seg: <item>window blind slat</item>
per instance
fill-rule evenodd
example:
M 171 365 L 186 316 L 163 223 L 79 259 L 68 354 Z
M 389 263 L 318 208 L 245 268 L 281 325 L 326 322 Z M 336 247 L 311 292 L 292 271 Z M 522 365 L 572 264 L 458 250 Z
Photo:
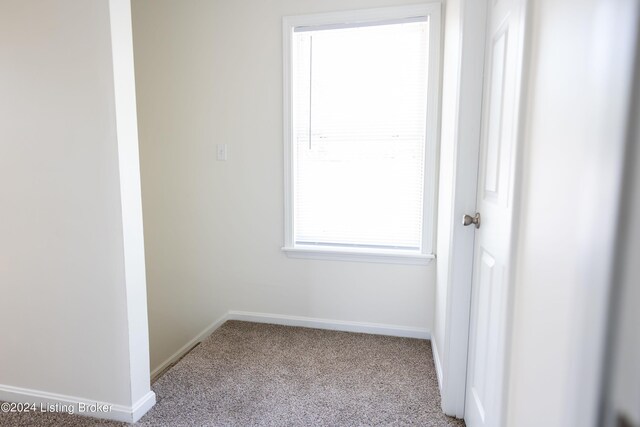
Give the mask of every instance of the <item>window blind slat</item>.
M 327 29 L 294 33 L 293 67 L 294 207 L 294 241 L 298 244 L 420 250 L 422 241 L 428 54 L 428 21 L 351 28 Z

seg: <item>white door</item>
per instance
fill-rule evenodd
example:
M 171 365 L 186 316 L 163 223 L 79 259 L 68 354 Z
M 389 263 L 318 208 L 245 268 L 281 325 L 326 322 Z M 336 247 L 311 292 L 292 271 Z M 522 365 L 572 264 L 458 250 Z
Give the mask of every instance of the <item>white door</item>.
M 487 35 L 482 114 L 482 125 L 477 195 L 477 210 L 480 215 L 480 227 L 476 229 L 474 257 L 465 412 L 465 421 L 469 427 L 502 425 L 505 351 L 505 330 L 507 319 L 508 283 L 511 246 L 515 161 L 519 97 L 521 81 L 523 14 L 521 10 L 522 0 L 488 0 L 487 21 Z

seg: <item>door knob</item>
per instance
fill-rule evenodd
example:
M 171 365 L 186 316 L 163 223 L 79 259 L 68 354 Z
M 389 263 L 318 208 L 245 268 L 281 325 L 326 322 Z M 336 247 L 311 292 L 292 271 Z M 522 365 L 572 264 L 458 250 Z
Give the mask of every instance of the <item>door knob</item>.
M 462 222 L 464 226 L 468 226 L 472 224 L 475 224 L 475 228 L 479 230 L 481 222 L 481 217 L 479 213 L 476 213 L 475 216 L 471 216 L 466 214 L 463 217 L 463 218 Z

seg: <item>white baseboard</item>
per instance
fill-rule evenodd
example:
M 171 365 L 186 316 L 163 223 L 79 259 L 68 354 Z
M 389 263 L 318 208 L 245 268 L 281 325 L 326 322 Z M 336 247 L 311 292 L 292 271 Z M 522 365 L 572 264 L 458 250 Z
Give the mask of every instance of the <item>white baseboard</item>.
M 151 377 L 154 378 L 174 362 L 178 360 L 195 345 L 205 339 L 228 320 L 234 320 L 281 325 L 381 335 L 425 339 L 430 340 L 430 332 L 425 328 L 421 328 L 375 323 L 344 321 L 296 316 L 249 312 L 231 310 L 211 324 L 152 371 Z M 151 391 L 130 407 L 94 401 L 88 399 L 10 386 L 0 384 L 0 401 L 23 403 L 29 402 L 38 405 L 63 405 L 72 406 L 75 414 L 130 423 L 138 421 L 156 402 L 156 395 Z M 110 412 L 82 412 L 78 410 L 79 404 L 90 405 L 107 405 L 111 407 Z M 441 380 L 441 372 L 435 344 L 432 340 L 432 345 L 439 384 Z
M 139 420 L 156 402 L 156 397 L 154 392 L 150 391 L 142 398 L 131 407 L 103 402 L 98 402 L 94 400 L 47 392 L 4 385 L 0 385 L 0 401 L 10 402 L 35 404 L 38 409 L 42 407 L 46 408 L 50 408 L 51 411 L 60 409 L 62 411 L 80 415 L 129 423 L 133 423 Z M 107 411 L 89 411 L 91 410 L 80 411 L 81 404 L 89 408 L 92 405 L 97 405 L 102 408 L 107 407 L 111 408 Z
M 384 324 L 361 322 L 333 320 L 298 316 L 283 315 L 237 311 L 232 310 L 228 312 L 227 320 L 238 320 L 259 323 L 264 323 L 289 326 L 294 326 L 321 329 L 351 332 L 403 337 L 425 339 L 430 339 L 430 332 L 425 328 L 409 327 L 403 326 Z
M 138 421 L 143 416 L 155 405 L 156 401 L 156 396 L 153 391 L 149 391 L 149 392 L 135 403 L 132 408 L 132 422 L 134 423 Z
M 436 340 L 431 339 L 431 343 L 432 351 L 437 377 L 438 383 L 438 387 L 442 393 L 443 374 L 438 349 L 436 344 Z
M 195 337 L 179 349 L 176 352 L 163 362 L 151 372 L 151 379 L 153 380 L 169 366 L 173 363 L 177 361 L 187 353 L 192 347 L 206 338 L 222 325 L 227 320 L 228 314 L 226 313 L 208 326 Z
M 154 379 L 168 367 L 186 354 L 192 347 L 206 338 L 228 320 L 234 320 L 292 326 L 362 333 L 425 339 L 430 339 L 430 332 L 425 328 L 420 328 L 373 323 L 332 320 L 297 316 L 270 314 L 231 310 L 216 320 L 178 350 L 152 371 L 150 378 Z

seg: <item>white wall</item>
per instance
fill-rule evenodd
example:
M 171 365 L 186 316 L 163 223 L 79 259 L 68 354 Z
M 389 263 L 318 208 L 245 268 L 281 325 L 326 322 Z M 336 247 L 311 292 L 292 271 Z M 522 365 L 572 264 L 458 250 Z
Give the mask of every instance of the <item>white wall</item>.
M 524 132 L 523 202 L 520 226 L 512 337 L 507 426 L 594 426 L 598 407 L 599 376 L 604 348 L 605 325 L 621 179 L 622 163 L 636 27 L 637 6 L 634 0 L 585 0 L 565 1 L 531 1 L 531 56 L 526 125 Z
M 403 4 L 407 0 L 280 0 L 276 1 L 168 0 L 137 0 L 133 1 L 134 37 L 141 152 L 146 255 L 148 269 L 151 354 L 153 368 L 160 364 L 229 309 L 349 321 L 372 322 L 431 330 L 434 307 L 435 262 L 428 267 L 289 259 L 280 249 L 283 245 L 282 34 L 282 16 Z M 228 162 L 216 162 L 216 143 L 229 144 Z
M 155 396 L 150 393 L 140 195 L 136 160 L 135 109 L 117 110 L 133 93 L 132 56 L 128 0 L 58 0 L 53 3 L 33 0 L 5 0 L 0 3 L 0 179 L 0 325 L 0 400 L 37 401 L 45 397 L 70 401 L 87 400 L 119 405 L 116 418 L 131 420 L 134 404 L 151 405 Z

